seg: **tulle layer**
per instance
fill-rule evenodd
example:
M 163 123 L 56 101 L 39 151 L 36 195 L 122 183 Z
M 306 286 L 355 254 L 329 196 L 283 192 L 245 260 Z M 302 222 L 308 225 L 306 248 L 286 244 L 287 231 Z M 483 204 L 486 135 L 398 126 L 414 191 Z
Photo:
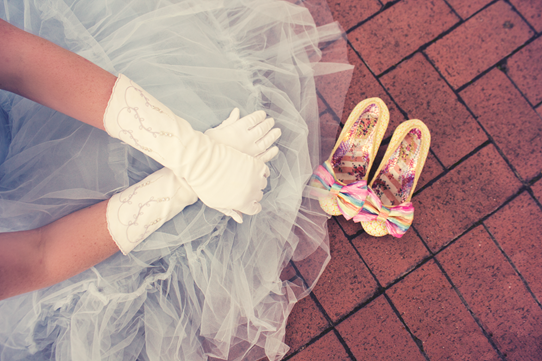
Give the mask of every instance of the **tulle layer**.
M 0 302 L 0 360 L 257 360 L 265 356 L 272 360 L 280 359 L 289 349 L 283 342 L 287 317 L 294 304 L 312 288 L 329 259 L 325 216 L 315 201 L 302 197 L 309 176 L 320 161 L 320 130 L 316 86 L 321 80 L 323 93 L 333 91 L 333 99 L 340 105 L 350 80 L 351 67 L 347 63 L 345 45 L 340 29 L 334 23 L 317 26 L 307 7 L 284 1 L 264 0 L 104 1 L 15 1 L 0 4 L 0 17 L 19 27 L 50 40 L 81 55 L 114 74 L 124 73 L 200 131 L 219 124 L 237 106 L 243 115 L 263 108 L 282 131 L 279 154 L 270 164 L 271 174 L 262 204 L 263 211 L 239 224 L 197 201 L 148 238 L 127 257 L 118 253 L 94 267 L 57 285 Z M 4 232 L 36 228 L 106 198 L 138 181 L 161 166 L 139 152 L 85 124 L 10 93 L 0 92 L 0 197 L 0 231 Z M 339 120 L 342 104 L 329 111 Z M 328 124 L 325 137 L 335 137 Z M 325 8 L 318 8 L 319 14 L 329 14 Z

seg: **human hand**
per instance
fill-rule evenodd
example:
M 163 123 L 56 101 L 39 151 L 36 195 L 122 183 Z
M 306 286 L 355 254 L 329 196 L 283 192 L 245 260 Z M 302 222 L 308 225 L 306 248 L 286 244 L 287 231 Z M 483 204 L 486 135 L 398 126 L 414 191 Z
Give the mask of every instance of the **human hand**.
M 241 152 L 254 157 L 266 163 L 276 156 L 279 150 L 276 146 L 269 148 L 281 135 L 280 129 L 276 128 L 272 129 L 274 125 L 274 118 L 266 118 L 266 113 L 263 111 L 256 111 L 240 119 L 240 113 L 238 108 L 234 108 L 229 117 L 217 127 L 209 129 L 203 133 L 219 143 L 227 145 Z M 243 221 L 241 212 L 231 209 L 222 209 L 216 209 L 240 223 Z

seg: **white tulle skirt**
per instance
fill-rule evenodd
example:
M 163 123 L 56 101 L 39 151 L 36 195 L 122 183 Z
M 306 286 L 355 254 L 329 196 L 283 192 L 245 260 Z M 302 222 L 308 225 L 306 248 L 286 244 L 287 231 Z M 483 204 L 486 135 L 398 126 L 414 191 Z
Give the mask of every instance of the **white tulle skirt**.
M 286 320 L 294 304 L 311 290 L 329 259 L 326 224 L 327 217 L 313 201 L 302 196 L 311 172 L 320 162 L 321 140 L 317 93 L 333 93 L 334 104 L 341 104 L 349 84 L 351 67 L 347 64 L 345 43 L 338 25 L 325 23 L 330 17 L 326 8 L 317 9 L 322 23 L 317 26 L 308 8 L 314 8 L 308 0 L 303 6 L 276 0 L 84 0 L 5 0 L 0 3 L 0 17 L 25 30 L 45 38 L 84 57 L 112 73 L 127 75 L 199 130 L 218 125 L 237 106 L 243 115 L 263 108 L 282 131 L 279 155 L 269 164 L 272 172 L 262 203 L 263 211 L 239 224 L 199 202 L 185 209 L 127 256 L 118 253 L 93 268 L 51 287 L 0 301 L 0 360 L 237 360 L 280 359 L 289 349 L 284 343 Z M 158 169 L 161 165 L 99 130 L 13 94 L 0 91 L 0 232 L 34 229 L 77 210 L 106 199 Z M 327 117 L 340 117 L 342 105 L 328 110 Z M 332 139 L 336 135 L 328 123 L 324 136 Z

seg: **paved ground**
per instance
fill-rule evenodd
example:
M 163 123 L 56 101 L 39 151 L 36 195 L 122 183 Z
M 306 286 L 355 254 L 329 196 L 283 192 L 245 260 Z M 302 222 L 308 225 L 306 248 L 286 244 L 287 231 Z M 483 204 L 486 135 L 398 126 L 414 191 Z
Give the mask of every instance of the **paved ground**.
M 388 136 L 401 121 L 416 118 L 422 119 L 432 131 L 432 148 L 413 202 L 416 210 L 414 225 L 402 239 L 368 237 L 358 225 L 337 217 L 329 221 L 332 260 L 313 293 L 298 304 L 290 317 L 286 340 L 292 349 L 286 359 L 295 360 L 542 360 L 542 0 L 327 0 L 334 16 L 347 31 L 350 62 L 356 66 L 342 118 L 343 122 L 355 104 L 364 98 L 378 96 L 388 104 L 391 114 Z M 335 99 L 322 99 L 322 119 L 334 119 Z

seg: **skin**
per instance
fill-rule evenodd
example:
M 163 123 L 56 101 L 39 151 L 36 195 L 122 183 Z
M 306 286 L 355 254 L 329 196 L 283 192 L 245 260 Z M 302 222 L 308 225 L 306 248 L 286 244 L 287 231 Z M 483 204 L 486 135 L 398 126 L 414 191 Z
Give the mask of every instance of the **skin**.
M 100 129 L 104 130 L 103 117 L 116 77 L 85 59 L 46 40 L 23 31 L 0 19 L 0 88 L 23 96 Z M 107 228 L 106 214 L 107 200 L 90 207 L 77 211 L 50 224 L 34 230 L 0 234 L 0 300 L 20 294 L 52 285 L 75 275 L 95 265 L 119 251 Z

